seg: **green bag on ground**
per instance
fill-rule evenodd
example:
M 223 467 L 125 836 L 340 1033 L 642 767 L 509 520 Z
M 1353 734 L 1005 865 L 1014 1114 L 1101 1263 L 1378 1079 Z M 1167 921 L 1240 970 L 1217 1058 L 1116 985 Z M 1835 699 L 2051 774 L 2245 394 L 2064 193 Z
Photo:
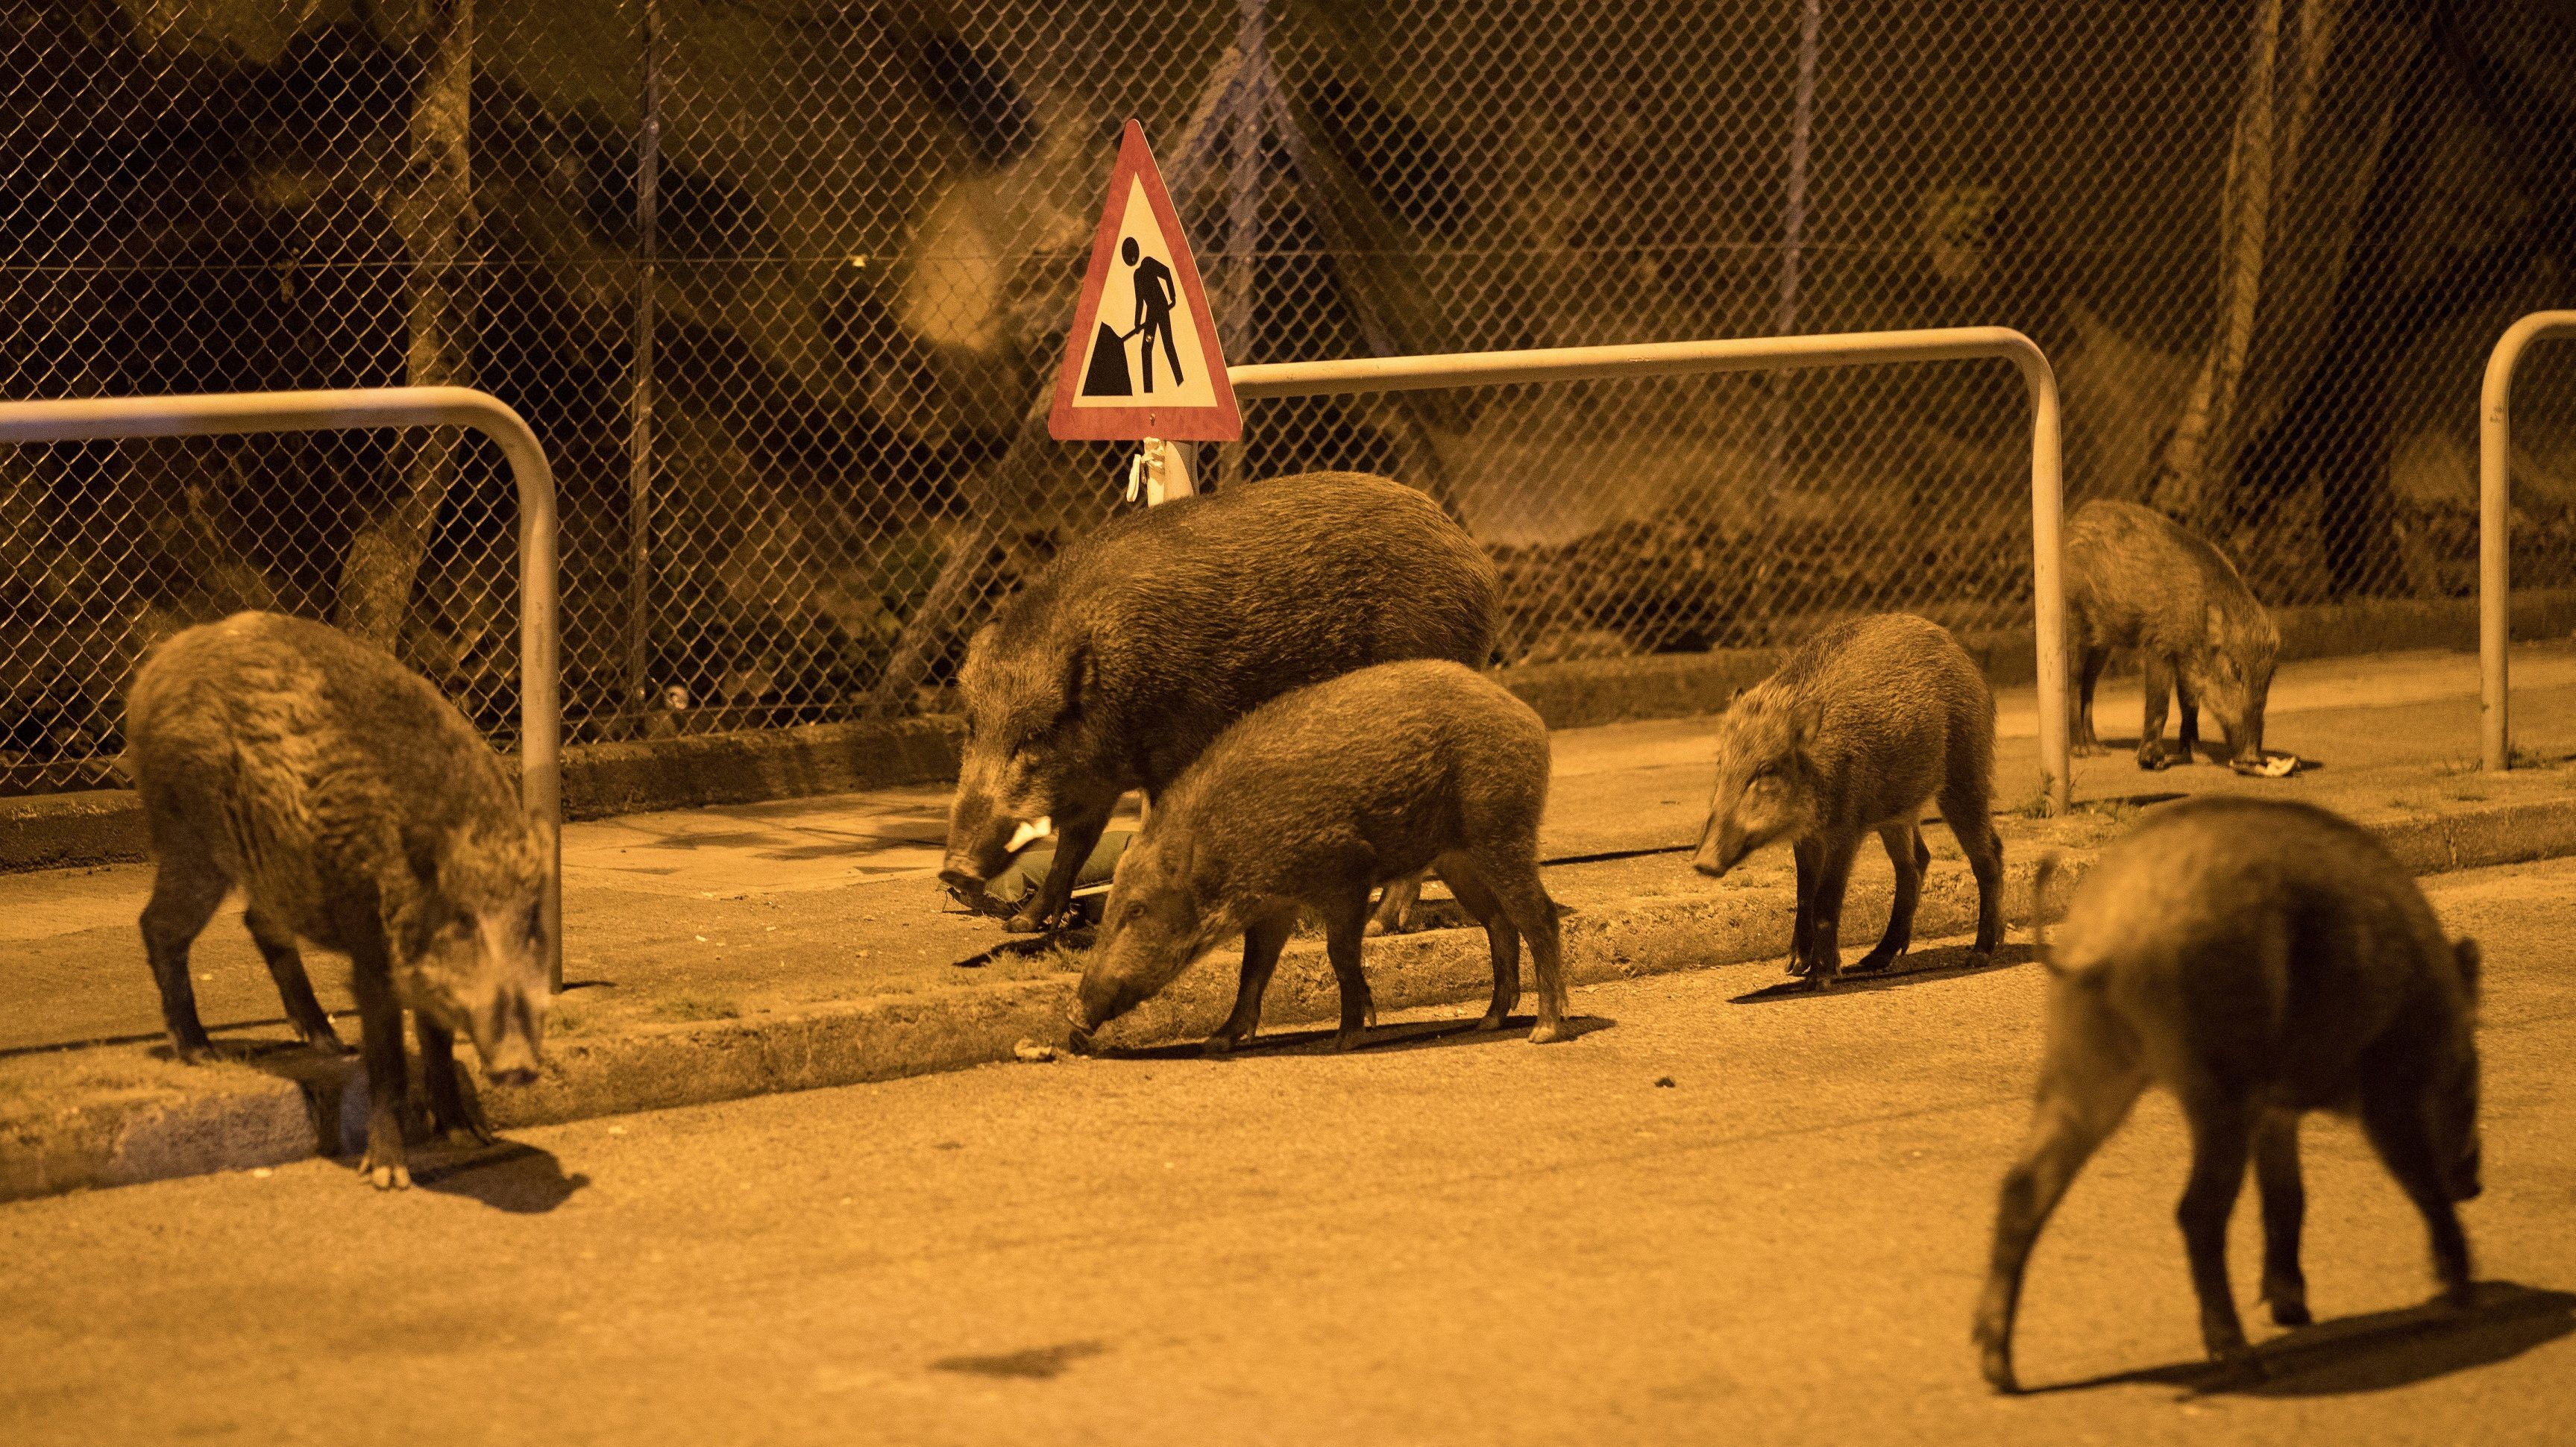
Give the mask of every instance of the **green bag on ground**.
M 1048 840 L 1024 850 L 1001 873 L 987 883 L 981 899 L 971 906 L 982 912 L 999 916 L 1012 915 L 1041 887 L 1054 862 L 1056 851 Z M 1074 879 L 1073 903 L 1086 922 L 1096 921 L 1119 857 L 1136 836 L 1135 830 L 1106 830 Z

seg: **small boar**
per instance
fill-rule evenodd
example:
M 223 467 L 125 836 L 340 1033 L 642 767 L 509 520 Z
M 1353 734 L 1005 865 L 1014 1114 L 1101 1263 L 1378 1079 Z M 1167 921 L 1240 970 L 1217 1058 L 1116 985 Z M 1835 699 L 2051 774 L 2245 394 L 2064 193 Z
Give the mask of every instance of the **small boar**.
M 2260 1191 L 2266 1250 L 2262 1294 L 2280 1325 L 2310 1321 L 2298 1248 L 2304 1207 L 2297 1139 L 2299 1115 L 2316 1109 L 2356 1115 L 2376 1151 L 2427 1221 L 2436 1272 L 2454 1304 L 2471 1294 L 2469 1250 L 2453 1205 L 2479 1194 L 2478 1061 L 2473 1032 L 2479 956 L 2471 940 L 2447 941 L 2416 883 L 2373 837 L 2338 817 L 2304 804 L 2237 798 L 2203 798 L 2160 808 L 2103 854 L 2075 891 L 2054 946 L 2040 942 L 2049 969 L 2048 1033 L 2032 1129 L 2000 1192 L 1989 1278 L 1973 1329 L 1986 1379 L 1999 1390 L 2016 1391 L 2011 1336 L 2027 1258 L 2044 1223 L 2079 1170 L 2150 1084 L 2177 1096 L 2193 1138 L 2192 1166 L 2178 1212 L 2210 1356 L 2243 1363 L 2247 1346 L 2225 1266 L 2226 1229 L 2251 1156 Z
M 2210 543 L 2145 506 L 2100 499 L 2081 506 L 2068 523 L 2064 544 L 2067 647 L 2079 697 L 2073 751 L 2086 757 L 2104 752 L 2093 723 L 2093 692 L 2112 647 L 2138 649 L 2146 699 L 2136 760 L 2143 770 L 2196 761 L 2199 707 L 2205 703 L 2220 724 L 2232 761 L 2260 761 L 2266 704 L 2279 646 L 2278 630 L 2230 561 Z M 2180 705 L 2178 752 L 2168 755 L 2162 741 L 2169 691 Z
M 456 1032 L 471 1036 L 493 1081 L 525 1084 L 539 1066 L 548 997 L 543 889 L 555 850 L 550 825 L 530 819 L 502 762 L 439 691 L 386 654 L 316 622 L 251 611 L 171 636 L 144 658 L 128 693 L 125 766 L 141 795 L 157 876 L 140 928 L 177 1056 L 193 1063 L 212 1048 L 197 1011 L 189 970 L 189 947 L 235 884 L 247 893 L 246 923 L 300 1037 L 333 1053 L 342 1047 L 310 984 L 296 946 L 299 938 L 350 957 L 370 1102 L 367 1148 L 359 1169 L 379 1189 L 409 1186 L 403 1127 L 409 1109 L 402 1012 L 414 1011 L 431 1123 L 442 1134 L 490 1140 L 463 1100 L 451 1050 Z
M 1434 868 L 1488 935 L 1495 989 L 1479 1029 L 1499 1029 L 1518 1000 L 1520 938 L 1528 938 L 1539 991 L 1534 1043 L 1565 1037 L 1558 919 L 1537 870 L 1537 836 L 1552 766 L 1545 727 L 1531 709 L 1497 684 L 1458 663 L 1442 660 L 1380 664 L 1300 689 L 1261 706 L 1220 736 L 1167 790 L 1117 867 L 1100 934 L 1078 988 L 1073 1043 L 1086 1049 L 1093 1032 L 1166 986 L 1193 960 L 1232 935 L 1245 937 L 1239 989 L 1232 1015 L 1206 1045 L 1217 1054 L 1253 1037 L 1269 977 L 1303 907 L 1320 914 L 1342 1004 L 1338 1049 L 1355 1044 L 1374 1012 L 1360 957 L 1372 886 Z
M 1066 909 L 1074 871 L 1090 854 L 1122 793 L 1142 787 L 1151 801 L 1228 725 L 1278 694 L 1374 663 L 1438 657 L 1481 667 L 1491 648 L 1497 576 L 1482 549 L 1425 494 L 1383 478 L 1351 473 L 1316 473 L 1257 482 L 1123 516 L 1070 547 L 1005 605 L 971 642 L 959 680 L 969 724 L 941 878 L 962 892 L 980 890 L 1030 838 L 1056 833 L 1055 867 L 1009 927 L 1034 931 Z
M 1990 689 L 1975 664 L 1944 628 L 1919 617 L 1887 613 L 1837 624 L 1799 647 L 1772 676 L 1739 696 L 1717 724 L 1716 786 L 1693 866 L 1710 877 L 1720 877 L 1753 851 L 1784 836 L 1794 842 L 1797 894 L 1789 972 L 1826 986 L 1840 974 L 1839 922 L 1851 867 L 1864 835 L 1879 834 L 1896 871 L 1895 896 L 1885 935 L 1852 970 L 1883 971 L 1906 951 L 1930 853 L 1919 830 L 1923 806 L 1937 793 L 1942 814 L 1970 862 L 1980 891 L 1975 957 L 1986 961 L 2001 941 L 2002 843 L 1989 814 L 1995 709 Z

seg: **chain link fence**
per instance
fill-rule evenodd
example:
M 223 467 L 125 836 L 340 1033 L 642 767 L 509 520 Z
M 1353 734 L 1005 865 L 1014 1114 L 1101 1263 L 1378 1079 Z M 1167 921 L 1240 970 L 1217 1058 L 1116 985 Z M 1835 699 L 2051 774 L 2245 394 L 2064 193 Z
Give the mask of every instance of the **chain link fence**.
M 2055 359 L 2065 393 L 2069 496 L 2142 498 L 2220 539 L 2272 603 L 2463 595 L 2475 585 L 2475 389 L 2486 346 L 2514 314 L 2576 297 L 2576 14 L 2556 0 L 1763 0 L 1697 5 L 1170 0 L 546 0 L 6 0 L 0 26 L 0 396 L 465 382 L 498 393 L 536 427 L 560 479 L 568 739 L 767 726 L 935 707 L 964 637 L 994 598 L 1117 505 L 1121 451 L 1048 441 L 1042 415 L 1121 119 L 1141 117 L 1189 228 L 1234 362 L 1986 323 L 2019 326 Z M 1225 482 L 1323 466 L 1385 471 L 1433 491 L 1492 549 L 1507 579 L 1503 664 L 1781 642 L 1836 614 L 1902 606 L 1964 626 L 2019 624 L 2029 606 L 2026 403 L 2004 363 L 1255 402 L 1244 442 L 1202 452 L 1200 475 Z M 366 433 L 13 449 L 0 460 L 0 791 L 108 783 L 124 674 L 152 637 L 245 606 L 324 617 L 397 648 L 507 743 L 515 708 L 514 515 L 507 468 L 476 439 Z M 2576 532 L 2576 371 L 2541 356 L 2517 393 L 2516 580 L 2567 584 Z

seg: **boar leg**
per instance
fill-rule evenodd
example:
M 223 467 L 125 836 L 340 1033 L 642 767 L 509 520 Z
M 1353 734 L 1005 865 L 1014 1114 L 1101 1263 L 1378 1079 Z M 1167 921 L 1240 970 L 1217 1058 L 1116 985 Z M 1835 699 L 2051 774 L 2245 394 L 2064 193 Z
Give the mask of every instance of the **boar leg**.
M 452 1032 L 426 1014 L 415 1013 L 413 1019 L 423 1067 L 422 1073 L 433 1134 L 453 1146 L 492 1145 L 494 1137 L 466 1103 L 458 1077 Z
M 1998 1391 L 2018 1391 L 2011 1355 L 2011 1338 L 2029 1255 L 2042 1228 L 2089 1157 L 2122 1123 L 2146 1083 L 2117 1027 L 2102 1015 L 2098 1002 L 2052 998 L 2051 1027 L 2035 1116 L 2018 1161 L 2007 1173 L 2000 1192 L 1988 1277 L 1976 1318 L 1974 1340 L 1980 1349 L 1982 1374 Z M 2060 993 L 2083 987 L 2060 983 L 2051 988 Z
M 2072 753 L 2079 757 L 2095 756 L 2106 752 L 2096 733 L 2093 717 L 2094 696 L 2099 678 L 2107 662 L 2110 650 L 2087 643 L 2082 649 L 2078 665 L 2078 711 L 2073 732 Z
M 1492 966 L 1493 992 L 1487 1009 L 1475 1027 L 1481 1031 L 1499 1030 L 1517 1004 L 1520 992 L 1520 935 L 1511 918 L 1467 855 L 1454 853 L 1442 856 L 1435 867 L 1462 908 L 1486 929 Z
M 1821 872 L 1823 845 L 1819 836 L 1799 837 L 1792 846 L 1796 872 L 1796 899 L 1787 973 L 1793 976 L 1804 976 L 1811 949 L 1814 926 L 1816 881 Z
M 2185 674 L 2178 667 L 2174 674 L 2177 711 L 2177 762 L 2184 764 L 2197 764 L 2199 705 L 2198 700 Z
M 1984 778 L 1972 775 L 1955 781 L 1938 796 L 1942 815 L 1967 858 L 1979 891 L 1978 923 L 1972 953 L 1976 963 L 1987 963 L 2001 944 L 2005 925 L 2002 901 L 2004 878 L 2001 835 L 1993 825 Z
M 1096 848 L 1115 805 L 1115 795 L 1106 806 L 1067 806 L 1055 820 L 1055 853 L 1043 885 L 1004 926 L 1008 931 L 1025 933 L 1041 931 L 1051 926 L 1067 909 L 1079 871 Z
M 1793 961 L 1792 972 L 1804 975 L 1819 988 L 1828 987 L 1841 972 L 1839 948 L 1839 921 L 1847 893 L 1849 875 L 1860 844 L 1859 834 L 1823 839 L 1809 912 L 1808 951 L 1801 961 Z
M 160 861 L 152 893 L 139 919 L 147 957 L 158 987 L 165 1023 L 177 1059 L 195 1064 L 213 1049 L 197 1009 L 189 965 L 190 947 L 222 902 L 230 883 L 212 861 L 169 852 Z
M 2287 1327 L 2311 1323 L 2299 1250 L 2305 1205 L 2298 1144 L 2299 1116 L 2293 1111 L 2277 1109 L 2266 1112 L 2257 1128 L 2254 1144 L 2254 1162 L 2262 1209 L 2266 1260 L 2261 1294 L 2276 1324 Z
M 1879 833 L 1895 871 L 1895 889 L 1888 925 L 1880 942 L 1850 969 L 1854 972 L 1873 972 L 1887 969 L 1906 952 L 1930 855 L 1917 822 L 1886 824 Z
M 253 905 L 245 910 L 245 923 L 274 980 L 292 1026 L 307 1046 L 334 1055 L 345 1053 L 345 1047 L 315 995 L 292 933 Z
M 1327 956 L 1336 977 L 1340 1000 L 1340 1023 L 1334 1046 L 1336 1051 L 1348 1051 L 1362 1041 L 1366 1027 L 1374 1022 L 1375 1014 L 1372 996 L 1362 968 L 1362 947 L 1369 910 L 1367 885 L 1363 883 L 1323 908 Z
M 2169 660 L 2151 647 L 2141 648 L 2141 666 L 2144 703 L 2140 737 L 2136 758 L 2141 770 L 2161 771 L 2170 763 L 2163 746 L 2163 734 L 2173 682 L 2173 672 Z
M 1379 905 L 1365 932 L 1370 935 L 1401 933 L 1407 931 L 1407 917 L 1419 899 L 1423 875 L 1417 874 L 1389 882 L 1382 887 Z
M 2184 1239 L 2200 1310 L 2205 1348 L 2214 1361 L 2233 1362 L 2245 1357 L 2248 1347 L 2226 1269 L 2227 1227 L 2236 1199 L 2241 1193 L 2252 1144 L 2257 1106 L 2213 1084 L 2205 1083 L 2181 1093 L 2193 1144 L 2192 1167 L 2176 1214 Z
M 402 1024 L 402 1008 L 393 991 L 389 953 L 379 921 L 351 909 L 340 923 L 340 937 L 348 943 L 352 960 L 352 989 L 359 1005 L 362 1050 L 369 1103 L 367 1146 L 358 1166 L 359 1174 L 380 1190 L 410 1188 L 403 1124 L 408 1111 L 408 1078 Z
M 1222 1055 L 1255 1037 L 1259 1023 L 1263 998 L 1285 943 L 1292 933 L 1296 915 L 1292 912 L 1252 922 L 1247 928 L 1236 1002 L 1227 1022 L 1203 1044 L 1208 1055 Z
M 2362 1096 L 2361 1125 L 2378 1155 L 2426 1221 L 2436 1274 L 2451 1305 L 2462 1308 L 2474 1303 L 2469 1249 L 2421 1111 L 2421 1079 L 2406 1072 L 2379 1070 L 2366 1077 Z
M 1511 849 L 1508 857 L 1493 849 L 1479 850 L 1474 870 L 1516 932 L 1528 942 L 1537 991 L 1536 1022 L 1528 1038 L 1531 1043 L 1548 1043 L 1571 1038 L 1565 1022 L 1569 1007 L 1562 967 L 1561 932 L 1555 902 L 1548 896 L 1538 870 L 1535 837 L 1527 837 Z M 1511 974 L 1517 984 L 1517 959 L 1511 964 Z M 1503 964 L 1498 953 L 1496 963 L 1499 979 Z

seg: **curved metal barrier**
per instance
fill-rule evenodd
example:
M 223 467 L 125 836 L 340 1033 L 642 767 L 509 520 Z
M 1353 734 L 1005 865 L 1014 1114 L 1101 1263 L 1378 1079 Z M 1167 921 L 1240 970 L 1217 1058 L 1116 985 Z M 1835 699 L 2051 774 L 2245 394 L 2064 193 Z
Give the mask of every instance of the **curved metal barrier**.
M 1562 348 L 1231 366 L 1228 377 L 1238 397 L 1251 398 L 1603 379 L 1724 371 L 1787 369 L 2000 357 L 2015 362 L 2029 390 L 2033 407 L 2032 504 L 2040 752 L 2051 812 L 2065 813 L 2072 794 L 2060 533 L 2062 478 L 2059 396 L 2052 367 L 2037 345 L 2017 330 L 2000 327 L 1958 328 Z
M 557 827 L 558 845 L 547 871 L 546 904 L 549 984 L 561 989 L 560 742 L 556 503 L 552 472 L 534 433 L 514 410 L 488 393 L 459 386 L 10 401 L 0 403 L 0 444 L 400 427 L 451 426 L 476 430 L 500 444 L 520 492 L 522 790 L 525 807 Z
M 2506 330 L 2492 349 L 2484 375 L 2480 414 L 2480 545 L 2481 757 L 2485 771 L 2503 771 L 2509 767 L 2507 650 L 2510 630 L 2509 556 L 2509 396 L 2514 373 L 2527 346 L 2543 337 L 2576 335 L 2576 309 L 2527 314 Z

